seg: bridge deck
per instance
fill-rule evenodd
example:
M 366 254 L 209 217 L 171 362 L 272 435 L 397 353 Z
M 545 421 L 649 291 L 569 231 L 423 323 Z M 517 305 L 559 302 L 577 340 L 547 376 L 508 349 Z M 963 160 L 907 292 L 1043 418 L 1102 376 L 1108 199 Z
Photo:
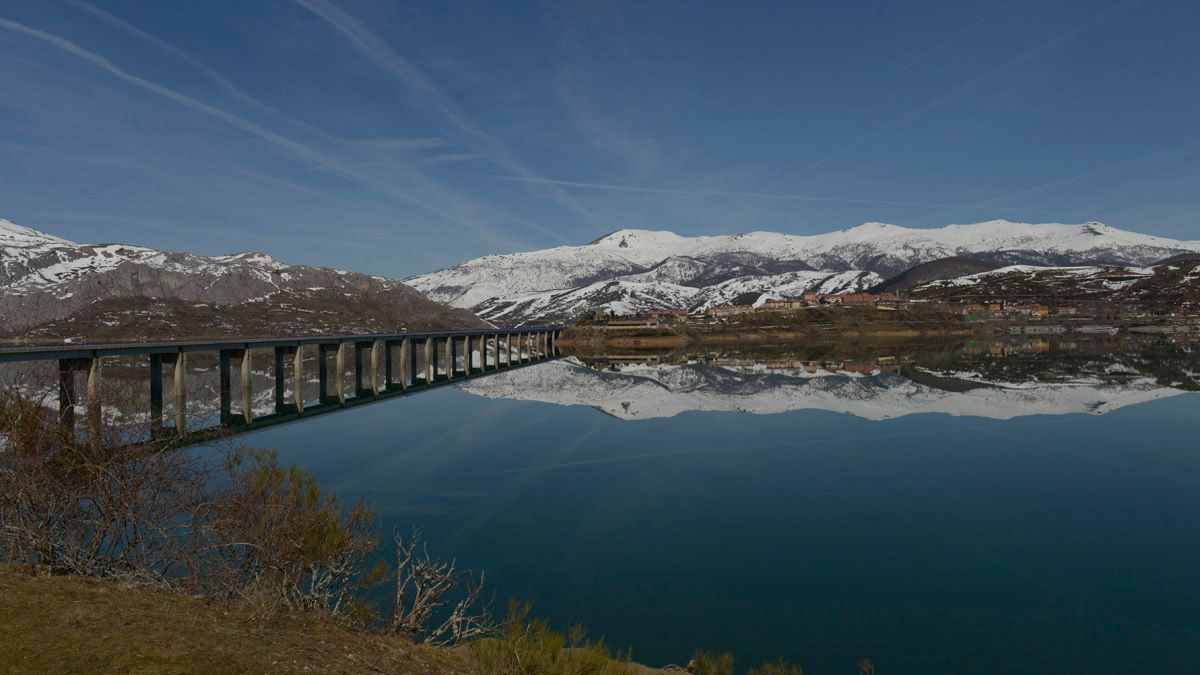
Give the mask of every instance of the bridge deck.
M 509 328 L 467 329 L 415 332 L 314 335 L 268 338 L 231 338 L 130 342 L 0 346 L 0 362 L 50 360 L 129 355 L 162 354 L 256 348 L 291 347 L 315 344 L 334 344 L 382 341 L 389 342 L 410 339 L 420 340 L 430 338 L 516 334 L 563 330 L 560 324 Z

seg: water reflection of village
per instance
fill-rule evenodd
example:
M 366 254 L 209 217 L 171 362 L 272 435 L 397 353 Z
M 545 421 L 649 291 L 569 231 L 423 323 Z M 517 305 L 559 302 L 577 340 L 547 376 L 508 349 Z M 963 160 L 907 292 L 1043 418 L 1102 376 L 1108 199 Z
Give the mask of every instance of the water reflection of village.
M 1104 334 L 1072 336 L 1047 335 L 1043 336 L 1010 335 L 994 339 L 972 339 L 958 342 L 920 341 L 821 343 L 802 345 L 755 345 L 719 351 L 684 348 L 666 352 L 649 350 L 575 356 L 588 366 L 600 370 L 619 370 L 635 365 L 664 366 L 699 363 L 743 371 L 790 373 L 839 373 L 865 375 L 896 373 L 908 376 L 918 370 L 934 372 L 970 372 L 1004 381 L 1061 381 L 1086 377 L 1106 382 L 1123 382 L 1140 377 L 1153 377 L 1166 386 L 1196 390 L 1200 389 L 1200 341 L 1193 337 L 1170 335 L 1118 335 Z

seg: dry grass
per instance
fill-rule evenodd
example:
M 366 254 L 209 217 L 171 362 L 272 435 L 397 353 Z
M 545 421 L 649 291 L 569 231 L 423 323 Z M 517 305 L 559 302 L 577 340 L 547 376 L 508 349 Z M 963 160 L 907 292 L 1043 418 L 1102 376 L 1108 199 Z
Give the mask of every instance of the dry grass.
M 0 673 L 245 673 L 284 672 L 502 675 L 517 672 L 545 675 L 647 675 L 664 672 L 633 663 L 593 642 L 571 647 L 569 638 L 550 632 L 541 621 L 530 622 L 536 637 L 517 650 L 525 662 L 514 669 L 511 659 L 499 658 L 506 639 L 489 640 L 471 647 L 451 649 L 414 644 L 403 638 L 356 629 L 317 612 L 282 612 L 263 620 L 249 610 L 218 602 L 83 577 L 30 574 L 28 567 L 0 566 Z
M 254 621 L 249 612 L 214 602 L 77 577 L 32 576 L 23 569 L 0 566 L 0 671 L 17 673 L 80 672 L 246 672 L 419 673 L 426 674 L 477 673 L 462 653 L 415 645 L 398 638 L 357 631 L 315 613 L 287 613 L 267 621 Z

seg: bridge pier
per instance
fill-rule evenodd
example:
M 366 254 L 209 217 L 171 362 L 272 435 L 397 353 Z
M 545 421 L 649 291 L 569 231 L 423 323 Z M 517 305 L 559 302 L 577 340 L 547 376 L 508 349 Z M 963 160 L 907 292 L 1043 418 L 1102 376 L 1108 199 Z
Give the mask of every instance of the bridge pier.
M 102 360 L 98 356 L 91 359 L 88 365 L 85 400 L 86 408 L 85 415 L 89 441 L 94 445 L 99 444 L 102 425 L 102 396 L 100 392 L 102 372 Z
M 286 383 L 286 374 L 285 361 L 288 354 L 288 348 L 283 346 L 276 346 L 274 349 L 274 361 L 273 365 L 275 408 L 275 413 L 283 413 L 286 405 L 285 397 Z
M 411 340 L 407 338 L 401 340 L 400 363 L 401 368 L 400 379 L 400 383 L 402 391 L 407 391 L 409 384 L 409 378 L 416 368 L 411 368 L 411 359 L 416 358 L 409 355 L 412 351 Z
M 187 416 L 186 409 L 186 382 L 187 352 L 181 352 L 175 355 L 173 375 L 174 384 L 175 429 L 177 434 L 182 435 L 186 434 L 186 420 Z
M 304 347 L 301 344 L 294 348 L 293 370 L 294 405 L 296 413 L 303 413 L 304 409 L 303 386 L 304 379 L 303 370 Z
M 75 373 L 82 370 L 88 370 L 87 395 L 87 401 L 89 421 L 89 429 L 92 421 L 93 401 L 98 405 L 98 397 L 93 399 L 94 386 L 98 386 L 98 379 L 93 385 L 93 372 L 97 379 L 99 375 L 95 359 L 59 359 L 58 364 L 59 373 L 58 384 L 58 419 L 61 432 L 66 439 L 74 439 L 75 423 L 75 407 L 78 401 L 75 379 Z M 95 421 L 99 422 L 97 413 Z
M 436 372 L 436 367 L 434 343 L 434 338 L 426 338 L 424 340 L 423 350 L 424 352 L 425 385 L 429 385 L 433 383 Z
M 444 343 L 445 357 L 445 372 L 447 380 L 452 380 L 456 369 L 457 345 L 453 337 L 447 336 Z
M 376 340 L 371 344 L 370 351 L 370 370 L 369 375 L 371 396 L 378 396 L 379 390 L 379 378 L 381 362 L 383 359 L 383 342 Z
M 336 389 L 336 395 L 339 403 L 344 404 L 346 399 L 345 393 L 344 378 L 348 345 L 347 343 L 338 343 L 335 361 L 336 366 L 335 373 L 334 382 Z
M 243 418 L 246 424 L 250 424 L 253 420 L 253 396 L 252 373 L 252 353 L 250 349 L 246 347 L 241 354 L 241 374 L 242 396 L 242 412 Z

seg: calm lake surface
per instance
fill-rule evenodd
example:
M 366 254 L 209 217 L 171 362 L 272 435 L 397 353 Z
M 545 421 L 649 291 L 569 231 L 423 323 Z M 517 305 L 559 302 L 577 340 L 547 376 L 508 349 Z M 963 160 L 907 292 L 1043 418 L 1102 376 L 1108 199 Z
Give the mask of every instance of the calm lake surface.
M 365 494 L 388 528 L 420 527 L 439 553 L 485 572 L 499 599 L 528 599 L 560 629 L 575 621 L 647 664 L 685 663 L 696 648 L 734 651 L 740 670 L 780 655 L 803 665 L 806 673 L 852 673 L 861 658 L 873 658 L 880 673 L 1100 673 L 1195 672 L 1200 662 L 1200 395 L 1153 382 L 1135 374 L 1115 384 L 1088 376 L 1057 384 L 1012 382 L 1001 388 L 970 384 L 979 374 L 962 374 L 953 381 L 888 371 L 836 372 L 706 364 L 630 366 L 604 371 L 563 360 L 261 431 L 243 437 L 248 444 L 279 447 L 282 460 L 306 466 L 346 501 Z

